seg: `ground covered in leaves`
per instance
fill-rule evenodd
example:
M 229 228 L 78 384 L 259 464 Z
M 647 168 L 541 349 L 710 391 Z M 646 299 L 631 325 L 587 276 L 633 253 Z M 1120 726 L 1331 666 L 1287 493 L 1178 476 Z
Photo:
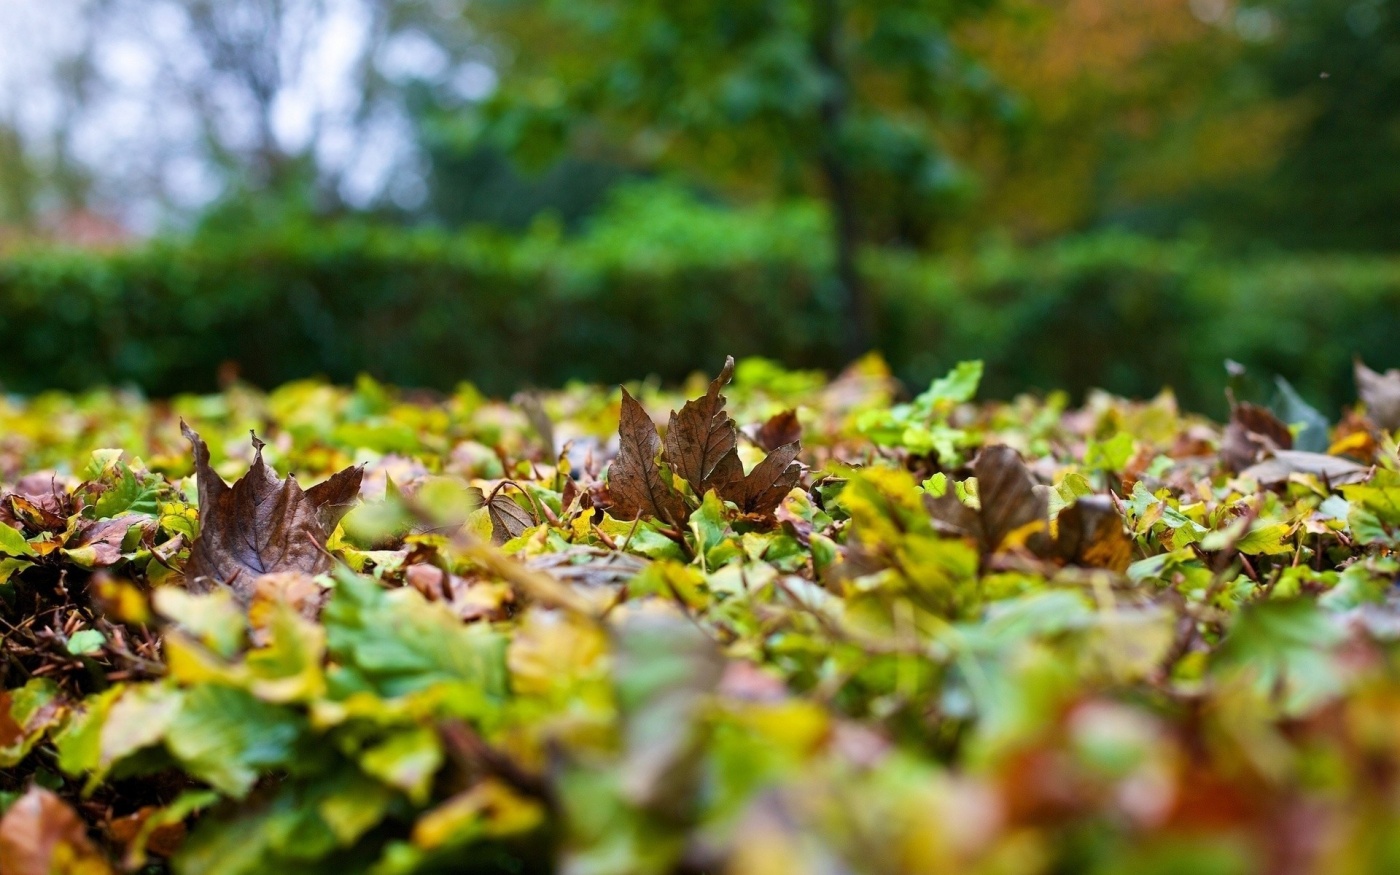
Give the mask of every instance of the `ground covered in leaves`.
M 1400 533 L 1400 374 L 1358 369 L 1359 404 L 1329 419 L 1286 391 L 1277 411 L 1236 399 L 1225 426 L 1181 413 L 1169 393 L 1142 403 L 1093 394 L 1076 410 L 1059 397 L 975 403 L 981 365 L 969 362 L 903 401 L 878 359 L 866 359 L 832 381 L 751 359 L 678 391 L 580 386 L 493 402 L 466 385 L 449 397 L 414 395 L 363 380 L 351 390 L 310 382 L 157 403 L 116 392 L 0 400 L 0 864 L 2 875 L 136 871 L 202 873 L 328 872 L 627 873 L 1356 873 L 1400 870 Z

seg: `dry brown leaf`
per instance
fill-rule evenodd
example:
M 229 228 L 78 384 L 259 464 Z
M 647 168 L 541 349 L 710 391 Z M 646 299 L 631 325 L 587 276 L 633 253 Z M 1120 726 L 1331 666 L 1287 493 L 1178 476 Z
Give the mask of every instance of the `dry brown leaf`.
M 1400 427 L 1400 370 L 1391 369 L 1383 373 L 1372 370 L 1358 359 L 1354 364 L 1354 374 L 1359 396 L 1366 406 L 1371 419 L 1382 428 L 1392 431 Z
M 104 520 L 82 523 L 76 533 L 76 537 L 65 545 L 70 552 L 83 551 L 85 567 L 102 568 L 110 566 L 120 561 L 122 554 L 122 543 L 129 529 L 134 525 L 145 525 L 148 518 L 133 516 L 127 516 Z
M 1333 486 L 1362 482 L 1369 476 L 1370 469 L 1347 459 L 1320 453 L 1280 450 L 1271 457 L 1240 472 L 1240 476 L 1255 479 L 1261 486 L 1276 486 L 1285 482 L 1295 473 L 1313 475 Z
M 719 391 L 731 380 L 735 364 L 732 357 L 727 357 L 721 372 L 711 383 L 705 396 L 685 403 L 680 411 L 671 413 L 665 443 L 665 457 L 674 472 L 689 483 L 697 496 L 702 497 L 712 489 L 722 493 L 745 475 L 737 451 L 737 426 L 724 410 L 726 399 Z
M 1229 470 L 1238 472 L 1257 462 L 1268 453 L 1292 449 L 1293 439 L 1289 428 L 1268 409 L 1249 403 L 1240 403 L 1234 407 L 1220 447 L 1220 456 Z
M 105 875 L 114 871 L 91 841 L 84 824 L 75 811 L 56 795 L 40 786 L 33 786 L 9 808 L 0 823 L 0 872 L 4 875 Z
M 770 417 L 755 434 L 755 442 L 766 451 L 771 452 L 783 445 L 799 441 L 802 435 L 802 429 L 795 410 L 787 410 Z
M 977 540 L 985 554 L 995 552 L 1006 541 L 1023 543 L 1037 551 L 1044 550 L 1048 536 L 1048 495 L 1045 487 L 1038 485 L 1017 451 L 1003 444 L 984 448 L 973 464 L 981 509 L 977 510 L 963 504 L 951 490 L 938 498 L 927 497 L 925 502 L 937 528 L 945 532 Z
M 521 535 L 524 531 L 534 526 L 536 522 L 530 512 L 524 509 L 521 505 L 508 495 L 498 492 L 486 504 L 492 527 L 492 542 L 498 546 Z
M 1124 531 L 1122 518 L 1108 496 L 1094 495 L 1082 497 L 1061 512 L 1058 518 L 1057 552 L 1064 561 L 1086 567 L 1103 568 L 1122 574 L 1131 562 L 1132 543 Z
M 304 492 L 292 476 L 280 481 L 262 460 L 263 442 L 254 437 L 255 461 L 249 472 L 230 488 L 212 468 L 207 444 L 183 422 L 181 431 L 193 446 L 199 495 L 200 534 L 193 543 L 185 574 L 188 586 L 198 592 L 219 585 L 230 586 L 243 605 L 252 600 L 257 578 L 268 573 L 297 572 L 313 575 L 328 571 L 331 563 L 325 549 L 328 536 L 356 499 L 364 470 L 355 466 Z
M 735 502 L 746 514 L 771 515 L 782 501 L 799 482 L 801 475 L 801 465 L 795 461 L 801 447 L 799 442 L 792 442 L 776 449 L 754 467 L 745 478 L 729 487 L 728 493 L 721 491 L 721 497 Z
M 608 489 L 612 502 L 610 511 L 615 518 L 627 520 L 648 516 L 679 526 L 686 519 L 687 510 L 682 498 L 663 477 L 656 459 L 662 445 L 655 425 L 640 403 L 623 388 L 619 430 L 620 450 L 608 473 Z

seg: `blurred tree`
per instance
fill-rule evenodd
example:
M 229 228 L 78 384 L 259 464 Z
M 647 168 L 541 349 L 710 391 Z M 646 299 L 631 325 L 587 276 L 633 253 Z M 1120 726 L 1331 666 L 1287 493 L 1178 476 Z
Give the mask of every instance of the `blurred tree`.
M 1109 0 L 1005 0 L 998 14 L 977 22 L 960 33 L 963 44 L 1025 101 L 1026 114 L 1011 136 L 970 126 L 960 129 L 955 148 L 984 178 L 986 195 L 962 231 L 970 241 L 990 229 L 1004 230 L 1019 242 L 1032 242 L 1097 225 L 1118 224 L 1175 232 L 1202 214 L 1202 191 L 1224 185 L 1256 185 L 1277 165 L 1299 121 L 1296 105 L 1273 98 L 1261 76 L 1240 64 L 1248 44 L 1224 21 L 1226 0 L 1137 0 L 1130 4 Z
M 984 178 L 987 195 L 964 230 L 969 238 L 990 228 L 1008 229 L 1018 241 L 1033 241 L 1097 225 L 1121 225 L 1165 235 L 1205 229 L 1216 245 L 1252 246 L 1264 241 L 1297 249 L 1390 249 L 1400 245 L 1400 219 L 1393 208 L 1400 192 L 1400 10 L 1389 0 L 1135 0 L 1005 0 L 999 12 L 962 31 L 963 44 L 1027 102 L 1026 122 L 1012 139 L 961 128 L 955 148 Z
M 413 211 L 413 218 L 425 218 L 449 228 L 485 224 L 512 231 L 522 231 L 543 213 L 558 219 L 566 229 L 575 229 L 604 205 L 612 188 L 638 175 L 617 162 L 563 154 L 545 169 L 533 172 L 522 171 L 502 148 L 482 141 L 477 103 L 437 89 L 417 88 L 410 102 L 416 127 L 416 138 L 425 168 L 426 202 Z
M 1227 205 L 1253 229 L 1291 247 L 1396 249 L 1400 242 L 1400 100 L 1400 7 L 1386 0 L 1265 0 L 1238 13 L 1258 36 L 1246 62 L 1265 76 L 1275 98 L 1298 106 L 1302 117 L 1297 135 L 1271 175 L 1258 186 L 1237 194 Z
M 500 86 L 489 104 L 483 137 L 529 163 L 543 164 L 567 148 L 580 154 L 617 155 L 648 167 L 679 166 L 704 182 L 765 196 L 818 191 L 830 206 L 836 282 L 848 316 L 848 352 L 862 352 L 871 340 L 870 313 L 858 270 L 858 251 L 865 242 L 929 243 L 950 203 L 967 197 L 971 181 L 951 159 L 944 141 L 948 124 L 972 116 L 1013 113 L 1013 104 L 949 36 L 955 24 L 985 11 L 994 0 L 760 0 L 472 0 L 464 14 L 495 47 Z

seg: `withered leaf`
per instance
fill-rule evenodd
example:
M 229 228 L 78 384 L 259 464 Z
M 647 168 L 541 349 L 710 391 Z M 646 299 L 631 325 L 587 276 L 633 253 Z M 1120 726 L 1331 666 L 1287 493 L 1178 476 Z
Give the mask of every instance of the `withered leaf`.
M 733 357 L 727 357 L 720 374 L 712 381 L 706 396 L 685 403 L 680 411 L 671 413 L 665 443 L 665 457 L 674 472 L 689 483 L 697 495 L 703 497 L 711 488 L 722 493 L 731 484 L 743 478 L 743 469 L 737 453 L 737 426 L 724 410 L 726 399 L 719 391 L 731 380 L 735 364 Z
M 1058 518 L 1057 552 L 1064 561 L 1081 566 L 1107 569 L 1120 573 L 1126 570 L 1131 561 L 1132 543 L 1124 531 L 1122 519 L 1112 502 L 1106 495 L 1083 496 L 1061 512 Z
M 1370 418 L 1383 429 L 1390 430 L 1400 429 L 1400 370 L 1391 369 L 1383 373 L 1376 372 L 1357 359 L 1354 364 L 1354 374 L 1359 396 L 1366 406 Z
M 661 447 L 661 442 L 655 425 L 641 405 L 624 387 L 622 391 L 622 406 L 619 428 L 620 450 L 608 474 L 608 488 L 612 501 L 611 513 L 618 519 L 634 519 L 648 515 L 679 526 L 687 516 L 684 500 L 664 479 L 656 459 Z
M 755 435 L 755 442 L 766 451 L 771 452 L 783 445 L 799 441 L 803 432 L 795 410 L 787 410 L 770 417 L 759 429 Z
M 740 481 L 719 492 L 721 497 L 733 501 L 744 513 L 770 515 L 798 483 L 801 476 L 801 465 L 795 461 L 801 447 L 800 442 L 792 442 L 776 449 L 754 467 L 750 473 Z
M 1008 446 L 997 445 L 985 448 L 974 462 L 974 473 L 977 477 L 983 532 L 989 549 L 995 549 L 1012 534 L 1034 525 L 1047 526 L 1048 510 L 1048 497 L 1044 488 L 1037 488 L 1036 482 L 1017 451 Z
M 5 495 L 6 517 L 14 520 L 33 532 L 63 532 L 67 527 L 67 516 L 50 508 L 54 505 L 40 497 L 33 497 L 16 494 Z
M 111 566 L 120 560 L 122 543 L 132 525 L 145 525 L 149 518 L 137 516 L 125 516 L 116 518 L 80 524 L 74 538 L 66 544 L 68 555 L 84 567 L 98 568 Z
M 498 546 L 521 535 L 525 530 L 537 524 L 533 515 L 512 498 L 499 489 L 488 498 L 479 487 L 471 487 L 470 491 L 481 505 L 485 505 L 492 528 L 492 543 Z
M 182 433 L 192 443 L 198 484 L 200 533 L 193 544 L 185 573 L 188 586 L 198 592 L 219 585 L 228 585 L 245 605 L 252 599 L 257 577 L 265 573 L 298 572 L 313 575 L 329 570 L 331 562 L 324 549 L 330 532 L 357 497 L 364 469 L 351 467 L 305 493 L 292 476 L 280 481 L 262 459 L 263 442 L 253 438 L 257 456 L 249 472 L 230 488 L 211 467 L 208 446 L 195 432 L 182 422 Z
M 1313 475 L 1333 486 L 1363 482 L 1369 475 L 1370 469 L 1347 459 L 1322 453 L 1288 450 L 1279 450 L 1270 457 L 1240 472 L 1240 476 L 1254 479 L 1262 486 L 1276 486 L 1284 483 L 1295 473 Z
M 328 537 L 358 501 L 364 470 L 363 466 L 352 466 L 333 475 L 326 480 L 306 490 L 305 495 L 315 508 L 318 520 Z
M 33 786 L 8 809 L 0 823 L 0 859 L 5 875 L 46 875 L 60 871 L 96 875 L 112 872 L 111 868 L 89 838 L 85 826 L 75 811 L 55 794 L 39 786 Z
M 1220 451 L 1221 457 L 1230 471 L 1238 472 L 1260 460 L 1264 454 L 1280 450 L 1292 449 L 1293 439 L 1289 428 L 1268 409 L 1249 403 L 1242 403 L 1235 406 L 1223 437 Z
M 1000 444 L 983 448 L 972 466 L 977 480 L 980 511 L 966 506 L 950 491 L 937 498 L 926 497 L 925 502 L 937 528 L 943 531 L 977 540 L 985 553 L 993 553 L 1008 540 L 1026 545 L 1036 551 L 1044 550 L 1048 536 L 1048 496 L 1046 488 L 1039 485 L 1015 449 Z

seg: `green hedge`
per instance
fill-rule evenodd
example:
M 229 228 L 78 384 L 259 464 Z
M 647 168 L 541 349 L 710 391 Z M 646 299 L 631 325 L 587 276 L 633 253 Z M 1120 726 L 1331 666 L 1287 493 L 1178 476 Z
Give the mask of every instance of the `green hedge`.
M 609 382 L 648 372 L 670 379 L 713 366 L 724 354 L 769 356 L 796 367 L 839 367 L 840 320 L 819 211 L 802 207 L 739 214 L 649 202 L 598 223 L 584 237 L 566 239 L 544 227 L 520 237 L 347 225 L 152 245 L 116 254 L 29 250 L 0 259 L 0 384 L 14 392 L 132 382 L 155 394 L 211 388 L 221 362 L 237 361 L 244 378 L 265 386 L 315 373 L 346 382 L 362 371 L 398 384 L 445 388 L 467 378 L 491 393 L 576 379 Z M 971 258 L 932 260 L 875 252 L 864 266 L 879 303 L 880 346 L 900 376 L 917 385 L 965 357 L 987 362 L 986 393 L 1003 397 L 1028 388 L 1100 386 L 1135 396 L 1170 385 L 1193 407 L 1219 411 L 1226 357 L 1288 378 L 1314 402 L 1331 408 L 1351 400 L 1350 359 L 1358 353 L 1376 366 L 1400 364 L 1400 259 L 1289 256 L 1223 261 L 1200 246 L 1101 233 L 1030 251 L 991 249 Z

